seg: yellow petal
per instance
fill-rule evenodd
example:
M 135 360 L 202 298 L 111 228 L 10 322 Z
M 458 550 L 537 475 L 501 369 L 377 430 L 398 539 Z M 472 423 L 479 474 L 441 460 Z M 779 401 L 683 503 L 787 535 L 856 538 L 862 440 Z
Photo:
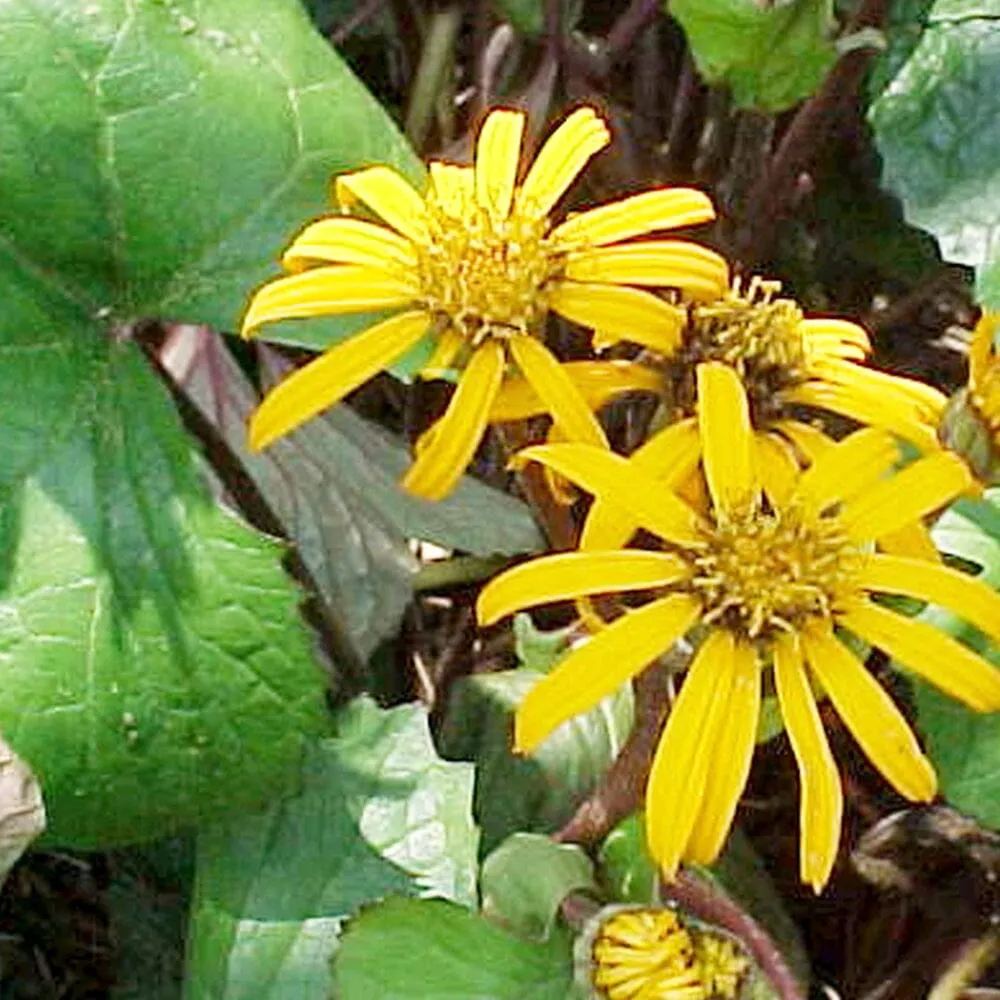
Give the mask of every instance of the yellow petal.
M 967 489 L 972 482 L 971 474 L 960 458 L 948 452 L 939 452 L 916 461 L 888 479 L 879 481 L 847 504 L 840 515 L 840 520 L 849 537 L 856 541 L 866 541 L 879 538 L 944 506 Z
M 380 165 L 338 176 L 335 180 L 335 194 L 338 202 L 344 210 L 350 210 L 359 202 L 365 205 L 406 238 L 418 244 L 426 243 L 428 236 L 425 202 L 404 178 L 393 169 Z
M 523 112 L 510 110 L 495 110 L 490 113 L 483 124 L 478 137 L 475 160 L 476 201 L 496 217 L 505 218 L 510 214 L 520 159 L 520 153 L 525 117 Z
M 896 442 L 886 430 L 867 428 L 856 432 L 826 450 L 800 477 L 795 496 L 810 512 L 817 513 L 834 504 L 858 495 L 879 481 L 902 456 Z
M 335 346 L 287 377 L 268 393 L 251 418 L 249 430 L 250 449 L 257 451 L 304 423 L 339 400 L 411 349 L 427 332 L 431 319 L 422 311 L 411 311 L 390 318 Z
M 666 540 L 682 545 L 698 545 L 703 543 L 704 536 L 698 516 L 694 511 L 661 484 L 644 474 L 623 457 L 589 445 L 572 444 L 533 446 L 521 451 L 514 460 L 518 466 L 530 461 L 539 461 L 593 495 L 625 510 L 642 526 Z
M 250 336 L 260 325 L 281 320 L 361 312 L 412 304 L 416 291 L 412 278 L 356 265 L 341 265 L 311 269 L 302 273 L 280 278 L 266 284 L 254 294 L 243 321 L 242 336 Z
M 735 642 L 727 630 L 713 628 L 699 647 L 668 720 L 655 755 L 647 785 L 645 807 L 647 840 L 650 851 L 668 881 L 673 879 L 681 861 L 686 855 L 692 830 L 702 806 L 713 749 L 717 744 L 720 725 L 725 723 L 725 711 L 735 668 Z
M 424 447 L 417 447 L 415 460 L 403 478 L 401 486 L 412 494 L 431 500 L 440 500 L 450 493 L 474 456 L 487 424 L 492 402 L 503 378 L 505 359 L 502 345 L 489 339 L 481 345 L 471 357 L 445 413 L 426 434 L 428 441 Z
M 412 271 L 418 266 L 418 258 L 414 246 L 400 235 L 387 227 L 359 219 L 347 217 L 334 217 L 320 220 L 306 227 L 295 239 L 282 258 L 282 265 L 289 270 L 298 270 L 318 262 L 365 265 L 387 271 Z
M 455 327 L 448 327 L 439 336 L 432 353 L 420 372 L 420 376 L 427 379 L 440 378 L 450 372 L 459 354 L 468 342 L 465 336 Z
M 669 357 L 681 343 L 681 334 L 686 321 L 686 313 L 681 309 L 646 291 L 613 285 L 579 283 L 561 279 L 554 285 L 550 297 L 550 307 L 565 317 L 587 328 L 600 329 L 605 336 L 610 335 L 652 348 Z
M 688 418 L 670 425 L 650 438 L 631 455 L 629 460 L 634 467 L 660 482 L 665 489 L 676 491 L 697 469 L 700 458 L 700 442 L 695 418 Z M 596 497 L 585 519 L 579 544 L 580 549 L 618 548 L 627 543 L 640 527 L 635 518 L 609 501 Z
M 1000 672 L 971 650 L 928 623 L 904 617 L 870 602 L 860 602 L 839 616 L 840 623 L 936 686 L 946 694 L 962 702 L 974 711 L 991 712 L 1000 709 Z
M 479 623 L 484 626 L 493 624 L 501 618 L 532 606 L 577 598 L 586 595 L 653 589 L 673 583 L 688 572 L 686 562 L 665 552 L 627 551 L 580 552 L 561 553 L 532 560 L 500 574 L 484 587 L 479 596 L 476 606 Z
M 697 365 L 698 416 L 704 472 L 715 509 L 720 517 L 738 513 L 756 500 L 756 472 L 754 464 L 754 443 L 746 394 L 738 374 L 728 365 L 716 361 Z
M 986 311 L 982 315 L 975 328 L 969 349 L 969 384 L 974 391 L 981 391 L 987 377 L 995 350 L 995 333 L 1000 323 L 1000 313 L 993 313 Z
M 685 856 L 695 863 L 710 865 L 718 856 L 726 840 L 740 796 L 748 778 L 756 740 L 761 698 L 761 677 L 756 651 L 749 643 L 737 642 L 733 654 L 733 677 L 723 720 L 718 727 L 716 742 L 709 749 L 710 756 L 705 791 Z
M 702 301 L 710 301 L 718 298 L 729 285 L 729 271 L 725 259 L 713 251 L 694 243 L 674 241 L 646 241 L 626 245 L 590 248 L 570 253 L 566 258 L 565 277 L 576 281 L 635 285 L 651 287 L 681 289 L 688 297 Z
M 816 427 L 796 420 L 786 419 L 775 422 L 774 429 L 778 431 L 794 445 L 804 460 L 805 465 L 811 464 L 837 443 L 824 432 Z
M 437 202 L 447 215 L 457 218 L 463 218 L 472 205 L 475 192 L 475 172 L 472 167 L 432 160 L 429 164 L 432 189 Z
M 806 659 L 843 721 L 869 760 L 902 795 L 912 800 L 928 801 L 934 797 L 937 785 L 933 768 L 922 752 L 910 727 L 890 698 L 853 654 L 836 638 L 828 625 L 802 629 L 800 636 Z
M 927 561 L 933 563 L 940 563 L 942 559 L 926 526 L 920 521 L 915 521 L 884 535 L 880 536 L 877 540 L 879 550 L 888 554 Z
M 890 430 L 922 451 L 934 451 L 939 447 L 935 428 L 919 418 L 918 412 L 909 401 L 890 396 L 855 391 L 843 385 L 814 381 L 780 393 L 782 401 L 791 404 L 799 404 L 828 410 L 861 423 Z
M 699 602 L 687 595 L 673 595 L 627 613 L 585 643 L 575 648 L 543 679 L 529 693 L 516 710 L 514 743 L 516 752 L 529 753 L 563 722 L 592 707 L 642 670 L 654 659 L 669 648 L 696 620 L 700 611 Z
M 571 216 L 551 232 L 551 239 L 563 244 L 601 246 L 654 232 L 701 224 L 715 219 L 715 210 L 709 197 L 701 191 L 689 188 L 660 188 L 615 201 Z
M 938 423 L 947 405 L 947 397 L 932 387 L 920 381 L 893 375 L 847 361 L 834 358 L 828 358 L 811 364 L 811 374 L 826 381 L 838 384 L 855 393 L 864 393 L 877 398 L 894 397 L 915 409 L 917 418 L 932 424 Z
M 508 342 L 514 362 L 542 400 L 556 425 L 567 440 L 609 448 L 604 432 L 584 398 L 579 392 L 571 378 L 552 354 L 541 342 L 530 336 L 514 335 Z
M 814 346 L 816 342 L 831 339 L 843 344 L 859 349 L 866 355 L 871 352 L 870 339 L 865 329 L 857 324 L 846 320 L 834 318 L 806 318 L 800 322 L 799 329 L 808 350 Z
M 756 433 L 754 437 L 756 462 L 763 489 L 770 499 L 778 506 L 785 506 L 793 495 L 800 472 L 797 458 L 793 446 L 780 436 L 766 431 Z
M 843 799 L 840 776 L 828 743 L 803 664 L 801 651 L 795 635 L 778 635 L 773 647 L 775 685 L 782 716 L 797 763 L 801 789 L 800 818 L 801 835 L 800 856 L 800 876 L 818 894 L 826 884 L 837 855 L 842 823 Z
M 610 134 L 604 122 L 591 107 L 581 107 L 566 117 L 545 142 L 535 159 L 517 196 L 515 212 L 541 218 L 548 214 L 592 157 L 610 142 Z

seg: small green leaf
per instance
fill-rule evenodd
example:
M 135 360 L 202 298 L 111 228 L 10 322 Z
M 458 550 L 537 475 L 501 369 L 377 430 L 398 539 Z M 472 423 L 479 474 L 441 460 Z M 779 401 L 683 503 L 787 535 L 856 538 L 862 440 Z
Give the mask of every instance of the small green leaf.
M 487 857 L 482 867 L 480 882 L 483 915 L 523 938 L 540 940 L 547 939 L 552 932 L 561 902 L 572 892 L 583 891 L 597 893 L 593 864 L 578 845 L 557 843 L 545 836 L 527 833 L 516 833 L 507 839 Z
M 1000 199 L 1000 142 L 995 124 L 1000 114 L 1000 36 L 996 30 L 1000 0 L 991 0 L 974 6 L 938 1 L 930 11 L 925 31 L 908 61 L 872 108 L 871 119 L 884 164 L 883 183 L 901 198 L 908 221 L 931 232 L 938 239 L 944 259 L 975 267 L 983 303 L 1000 308 L 1000 284 L 997 280 L 998 206 Z
M 197 883 L 190 932 L 187 997 L 223 1000 L 323 1000 L 328 994 L 328 960 L 335 950 L 341 921 L 364 903 L 388 894 L 435 895 L 468 905 L 475 901 L 477 834 L 471 818 L 472 771 L 468 766 L 445 763 L 433 751 L 424 708 L 409 705 L 384 712 L 367 699 L 358 699 L 338 715 L 338 735 L 310 751 L 302 769 L 302 792 L 262 813 L 199 833 Z
M 339 1000 L 545 1000 L 571 1000 L 575 995 L 571 943 L 568 932 L 556 932 L 545 944 L 520 941 L 466 909 L 441 900 L 391 899 L 367 909 L 349 923 L 334 962 L 335 990 Z
M 513 625 L 516 655 L 521 667 L 541 673 L 547 673 L 567 650 L 572 627 L 545 632 L 537 630 L 528 614 L 522 612 L 515 615 Z
M 571 719 L 553 733 L 530 757 L 517 757 L 511 752 L 512 716 L 516 705 L 544 675 L 525 669 L 462 678 L 454 687 L 438 743 L 448 758 L 473 760 L 476 764 L 475 814 L 483 832 L 483 850 L 491 850 L 509 835 L 520 830 L 543 833 L 552 833 L 567 821 L 617 755 L 632 726 L 633 710 L 631 687 L 626 686 L 587 713 Z
M 833 21 L 831 0 L 790 0 L 781 4 L 762 5 L 750 0 L 670 0 L 668 11 L 682 26 L 700 72 L 708 82 L 728 85 L 738 106 L 771 112 L 784 110 L 814 93 L 836 59 L 836 49 L 830 39 Z

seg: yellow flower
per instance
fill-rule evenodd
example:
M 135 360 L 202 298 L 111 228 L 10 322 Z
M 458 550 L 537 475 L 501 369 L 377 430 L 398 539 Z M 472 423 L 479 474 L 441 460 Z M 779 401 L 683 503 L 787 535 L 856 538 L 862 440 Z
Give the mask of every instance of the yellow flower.
M 748 774 L 757 729 L 763 668 L 773 666 L 778 700 L 799 768 L 801 783 L 801 877 L 818 890 L 825 884 L 837 853 L 842 807 L 840 780 L 822 728 L 812 689 L 813 681 L 824 692 L 870 760 L 901 794 L 923 802 L 935 795 L 936 777 L 904 718 L 837 632 L 843 630 L 869 643 L 977 711 L 1000 709 L 1000 674 L 970 649 L 924 622 L 905 617 L 870 599 L 874 594 L 895 594 L 944 606 L 994 639 L 1000 640 L 1000 596 L 980 581 L 937 563 L 874 551 L 878 540 L 946 504 L 968 487 L 970 475 L 959 458 L 941 449 L 890 475 L 900 455 L 890 432 L 866 428 L 827 448 L 806 471 L 776 486 L 763 472 L 752 434 L 747 396 L 733 367 L 709 361 L 697 366 L 697 436 L 708 500 L 696 510 L 633 461 L 587 445 L 552 445 L 527 449 L 521 459 L 538 461 L 632 519 L 661 542 L 654 551 L 612 549 L 556 554 L 526 563 L 497 577 L 481 593 L 476 610 L 485 625 L 532 605 L 617 592 L 650 592 L 654 599 L 622 616 L 569 654 L 523 701 L 516 713 L 515 748 L 529 753 L 563 721 L 599 702 L 690 632 L 698 647 L 657 751 L 646 791 L 647 834 L 652 853 L 670 878 L 684 859 L 709 864 L 720 852 Z
M 750 962 L 730 938 L 706 929 L 685 926 L 673 910 L 665 908 L 620 908 L 604 921 L 597 930 L 591 952 L 591 980 L 599 997 L 611 1000 L 731 1000 L 737 996 Z
M 393 315 L 331 349 L 287 379 L 269 394 L 251 420 L 250 444 L 258 450 L 302 424 L 408 352 L 425 337 L 433 338 L 434 350 L 424 376 L 459 368 L 462 373 L 446 413 L 417 443 L 416 458 L 402 484 L 412 492 L 434 500 L 448 494 L 474 454 L 509 366 L 524 375 L 565 439 L 607 444 L 590 407 L 542 340 L 545 316 L 551 310 L 569 319 L 665 351 L 676 345 L 685 311 L 645 288 L 667 288 L 700 300 L 716 298 L 728 280 L 727 264 L 718 254 L 691 242 L 633 238 L 714 218 L 707 196 L 691 189 L 656 189 L 580 213 L 553 227 L 549 215 L 587 162 L 610 141 L 606 125 L 592 108 L 583 107 L 569 115 L 545 143 L 527 172 L 519 179 L 524 114 L 509 110 L 492 111 L 480 128 L 473 167 L 432 161 L 428 189 L 422 197 L 395 171 L 380 165 L 336 178 L 336 194 L 343 213 L 359 207 L 380 221 L 344 213 L 306 226 L 282 257 L 291 274 L 264 285 L 253 297 L 243 324 L 244 335 L 276 320 L 392 309 Z

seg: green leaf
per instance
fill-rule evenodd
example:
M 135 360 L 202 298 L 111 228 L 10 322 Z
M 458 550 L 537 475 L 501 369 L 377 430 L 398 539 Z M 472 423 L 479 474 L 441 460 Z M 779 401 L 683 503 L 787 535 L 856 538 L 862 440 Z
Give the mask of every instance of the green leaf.
M 1000 112 L 1000 36 L 996 30 L 1000 0 L 990 0 L 972 7 L 945 1 L 934 4 L 921 39 L 908 61 L 872 108 L 871 119 L 884 164 L 884 184 L 901 198 L 908 221 L 931 232 L 939 241 L 944 258 L 975 267 L 983 301 L 992 307 L 1000 307 L 1000 284 L 997 271 L 998 221 L 997 205 L 1000 198 L 1000 142 L 995 125 Z
M 333 967 L 338 1000 L 554 1000 L 569 1000 L 575 995 L 570 937 L 566 932 L 555 933 L 545 944 L 524 942 L 498 929 L 476 914 L 446 901 L 391 899 L 365 910 L 348 925 Z
M 750 0 L 670 0 L 668 11 L 682 25 L 699 71 L 708 83 L 729 85 L 736 105 L 768 112 L 782 111 L 814 93 L 837 57 L 830 37 L 833 21 L 831 0 L 790 0 L 781 4 L 762 5 Z
M 0 7 L 0 219 L 0 339 L 6 387 L 0 406 L 0 654 L 5 672 L 0 699 L 0 725 L 41 778 L 50 814 L 50 838 L 83 846 L 151 837 L 227 810 L 259 804 L 296 775 L 303 737 L 323 730 L 322 682 L 297 615 L 299 596 L 278 568 L 281 551 L 211 505 L 171 402 L 128 337 L 131 323 L 149 315 L 233 327 L 251 287 L 275 271 L 275 256 L 292 231 L 324 208 L 329 174 L 379 159 L 418 174 L 412 155 L 380 109 L 311 27 L 297 0 L 172 0 L 166 2 L 6 0 Z
M 892 0 L 889 6 L 888 19 L 883 31 L 886 41 L 886 46 L 873 63 L 868 80 L 868 92 L 874 99 L 890 84 L 918 44 L 926 26 L 928 16 L 933 7 L 933 0 Z
M 979 714 L 968 709 L 917 678 L 912 678 L 919 726 L 927 739 L 929 754 L 938 772 L 942 794 L 956 807 L 992 826 L 1000 826 L 1000 714 Z M 940 550 L 980 569 L 977 577 L 995 589 L 1000 589 L 1000 489 L 987 490 L 982 499 L 961 501 L 943 515 L 933 530 L 934 539 Z M 941 608 L 927 608 L 920 617 L 969 645 L 1000 669 L 1000 651 L 980 633 L 957 616 Z
M 557 843 L 545 836 L 527 833 L 515 833 L 489 855 L 483 864 L 480 879 L 483 915 L 523 938 L 544 940 L 552 933 L 561 902 L 572 892 L 583 891 L 597 893 L 593 864 L 578 845 Z
M 646 845 L 643 814 L 636 812 L 627 817 L 610 832 L 601 845 L 598 856 L 599 870 L 603 884 L 608 885 L 613 899 L 625 903 L 642 904 L 656 902 L 659 874 Z
M 326 1000 L 329 988 L 329 963 L 343 919 L 363 904 L 387 894 L 442 896 L 470 906 L 475 900 L 477 834 L 471 818 L 472 773 L 469 766 L 445 763 L 433 751 L 424 708 L 409 705 L 384 712 L 367 699 L 358 699 L 339 713 L 337 738 L 325 740 L 309 752 L 302 770 L 302 792 L 261 814 L 200 832 L 196 890 L 190 933 L 187 997 L 223 1000 Z
M 573 718 L 557 729 L 530 757 L 515 756 L 510 750 L 513 712 L 517 704 L 544 675 L 523 669 L 461 678 L 455 685 L 439 738 L 443 754 L 452 759 L 474 760 L 476 764 L 475 814 L 483 832 L 483 848 L 488 852 L 515 831 L 550 833 L 564 825 L 616 756 L 631 729 L 633 716 L 631 687 L 626 686 L 585 714 Z
M 515 615 L 513 625 L 516 655 L 520 666 L 541 673 L 547 673 L 567 650 L 572 627 L 543 632 L 537 629 L 528 614 L 522 612 Z
M 365 662 L 379 642 L 395 633 L 413 593 L 413 579 L 420 566 L 407 544 L 412 537 L 481 555 L 512 554 L 540 549 L 542 539 L 526 505 L 465 476 L 456 491 L 442 502 L 433 503 L 409 496 L 396 483 L 411 459 L 405 444 L 362 419 L 346 406 L 335 407 L 260 454 L 251 453 L 246 443 L 246 423 L 259 398 L 218 333 L 185 327 L 176 333 L 160 354 L 161 362 L 180 388 L 232 450 L 298 551 L 338 632 L 345 633 L 358 659 Z M 264 350 L 265 373 L 278 379 L 286 368 L 273 351 Z

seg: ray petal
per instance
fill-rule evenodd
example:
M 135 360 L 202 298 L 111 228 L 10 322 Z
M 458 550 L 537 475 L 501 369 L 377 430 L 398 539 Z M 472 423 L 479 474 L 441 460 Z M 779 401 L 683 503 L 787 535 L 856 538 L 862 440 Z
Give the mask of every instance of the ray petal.
M 586 328 L 599 329 L 605 337 L 611 336 L 652 348 L 667 356 L 671 355 L 679 345 L 686 318 L 684 310 L 663 300 L 654 294 L 635 288 L 595 283 L 584 283 L 561 280 L 553 288 L 550 295 L 550 306 L 555 311 Z
M 520 153 L 525 120 L 524 112 L 502 109 L 492 111 L 483 123 L 477 142 L 475 161 L 475 175 L 476 199 L 480 206 L 487 209 L 497 217 L 505 218 L 510 214 L 520 160 Z
M 700 604 L 688 595 L 673 595 L 627 613 L 585 643 L 571 650 L 557 666 L 531 690 L 518 707 L 515 717 L 515 750 L 521 753 L 529 753 L 563 722 L 592 707 L 642 670 L 690 628 L 700 613 Z
M 860 602 L 838 617 L 844 626 L 929 681 L 947 694 L 979 712 L 990 712 L 1000 710 L 1000 672 L 972 650 L 929 623 L 905 617 L 870 602 Z M 1000 624 L 995 618 L 991 628 L 995 634 Z
M 707 865 L 715 861 L 722 849 L 731 826 L 737 805 L 748 778 L 755 745 L 761 702 L 761 676 L 756 650 L 748 643 L 737 641 L 733 653 L 733 678 L 723 719 L 717 730 L 717 737 L 711 749 L 705 792 L 685 855 L 693 862 Z
M 343 216 L 323 219 L 308 226 L 297 236 L 282 258 L 282 265 L 289 270 L 298 270 L 317 262 L 364 265 L 389 271 L 412 271 L 417 267 L 418 258 L 413 244 L 391 229 L 365 220 Z
M 571 377 L 548 349 L 534 337 L 521 335 L 512 337 L 508 342 L 512 357 L 518 368 L 543 402 L 554 423 L 566 440 L 604 447 L 609 447 L 605 434 L 586 400 L 578 390 Z
M 475 171 L 473 167 L 438 161 L 433 161 L 428 164 L 434 196 L 438 204 L 445 213 L 455 218 L 463 218 L 472 205 L 475 193 Z
M 440 500 L 451 492 L 473 457 L 487 425 L 490 410 L 504 374 L 505 358 L 502 344 L 489 340 L 481 345 L 471 357 L 445 413 L 425 434 L 426 442 L 422 448 L 419 441 L 415 459 L 400 484 L 409 492 L 426 499 Z
M 425 312 L 418 310 L 396 315 L 335 346 L 287 377 L 268 393 L 251 418 L 249 430 L 249 442 L 252 450 L 258 451 L 323 411 L 407 352 L 426 334 L 431 321 Z
M 645 801 L 646 832 L 649 849 L 668 881 L 674 879 L 681 860 L 686 857 L 692 831 L 702 807 L 713 749 L 717 744 L 720 726 L 724 723 L 735 667 L 735 644 L 729 631 L 713 628 L 698 649 L 677 699 L 672 708 L 654 758 L 647 785 Z
M 697 365 L 698 414 L 703 466 L 715 509 L 723 517 L 739 512 L 756 499 L 756 476 L 753 434 L 746 394 L 738 374 L 728 365 L 716 361 Z
M 530 461 L 539 461 L 589 493 L 625 510 L 641 525 L 666 540 L 681 545 L 701 545 L 704 537 L 701 522 L 696 512 L 660 483 L 646 475 L 621 456 L 592 446 L 576 444 L 557 444 L 530 447 L 519 452 L 514 461 L 518 466 Z
M 243 321 L 241 332 L 244 337 L 251 336 L 256 329 L 267 323 L 284 320 L 385 309 L 411 304 L 417 291 L 411 277 L 357 265 L 339 265 L 317 268 L 271 281 L 254 294 Z
M 785 506 L 793 495 L 800 472 L 798 460 L 793 446 L 781 436 L 767 431 L 759 431 L 754 436 L 756 462 L 764 491 L 773 502 L 779 506 Z
M 892 555 L 938 563 L 942 562 L 942 557 L 935 545 L 929 530 L 922 521 L 917 520 L 878 538 L 877 543 L 879 551 Z
M 560 553 L 535 559 L 508 570 L 492 580 L 480 593 L 476 606 L 480 625 L 487 626 L 510 614 L 537 605 L 573 599 L 588 595 L 659 588 L 675 582 L 688 572 L 686 563 L 674 555 L 658 552 L 612 550 L 614 551 Z
M 801 837 L 800 852 L 800 875 L 818 894 L 827 882 L 837 855 L 843 814 L 843 797 L 840 776 L 826 737 L 812 691 L 809 684 L 797 638 L 786 634 L 778 637 L 774 644 L 774 677 L 781 713 L 797 763 L 801 789 L 800 818 Z
M 365 205 L 406 238 L 417 244 L 425 243 L 428 237 L 426 204 L 423 199 L 399 173 L 383 164 L 338 176 L 334 183 L 335 193 L 338 203 L 346 210 L 350 210 L 359 202 Z
M 928 801 L 934 797 L 937 785 L 934 769 L 922 752 L 910 727 L 891 699 L 854 655 L 833 633 L 829 625 L 817 625 L 802 629 L 800 636 L 804 653 L 810 668 L 819 680 L 841 718 L 869 760 L 900 793 L 911 800 Z
M 544 143 L 534 160 L 517 195 L 515 212 L 541 218 L 549 213 L 593 156 L 610 142 L 610 134 L 604 121 L 592 107 L 581 107 L 568 115 Z
M 581 213 L 574 214 L 552 231 L 551 238 L 561 243 L 601 246 L 654 232 L 701 224 L 715 219 L 715 210 L 709 197 L 699 190 L 688 188 L 660 188 L 615 201 Z
M 853 540 L 860 541 L 877 539 L 944 506 L 970 487 L 973 481 L 971 474 L 961 459 L 948 452 L 937 452 L 913 463 L 891 477 L 877 482 L 847 504 L 840 515 L 841 524 Z

